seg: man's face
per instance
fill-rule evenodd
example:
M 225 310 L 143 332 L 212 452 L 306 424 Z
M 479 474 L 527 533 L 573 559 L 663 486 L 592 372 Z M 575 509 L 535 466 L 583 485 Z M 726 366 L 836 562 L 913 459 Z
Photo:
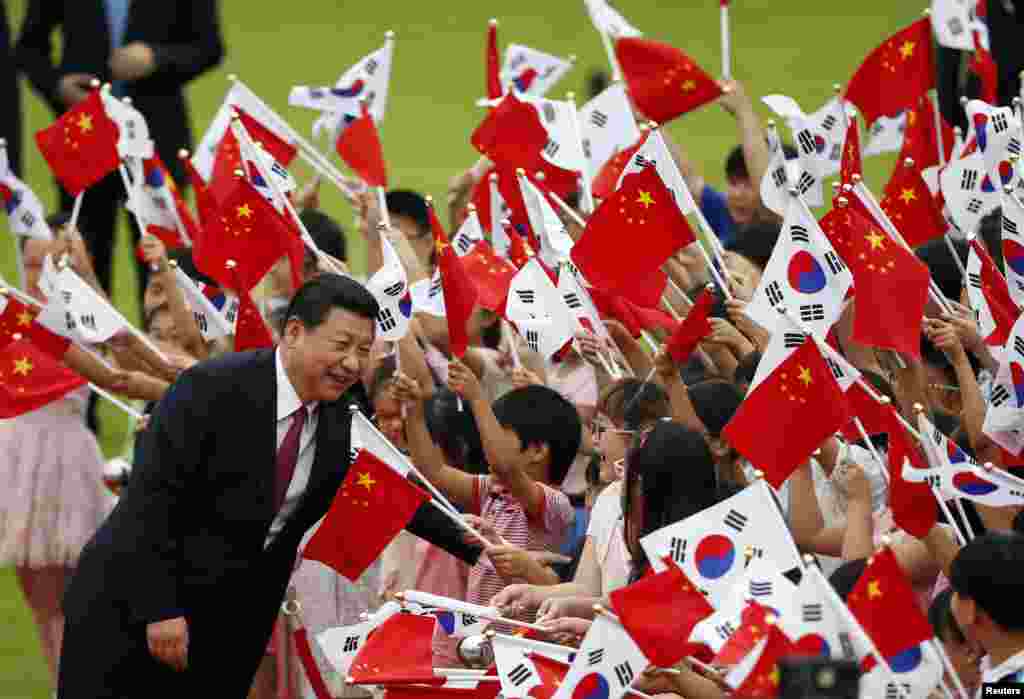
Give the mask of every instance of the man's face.
M 744 226 L 749 224 L 753 221 L 760 206 L 760 194 L 749 179 L 729 178 L 727 186 L 727 207 L 734 222 L 737 226 Z
M 434 245 L 433 238 L 430 231 L 423 231 L 411 217 L 399 214 L 390 214 L 392 225 L 400 230 L 409 242 L 412 248 L 425 270 L 431 270 L 431 259 Z
M 374 337 L 374 321 L 344 309 L 333 308 L 321 324 L 313 328 L 306 327 L 300 320 L 293 318 L 287 322 L 283 344 L 286 349 L 286 367 L 303 402 L 336 400 L 361 378 L 369 360 Z

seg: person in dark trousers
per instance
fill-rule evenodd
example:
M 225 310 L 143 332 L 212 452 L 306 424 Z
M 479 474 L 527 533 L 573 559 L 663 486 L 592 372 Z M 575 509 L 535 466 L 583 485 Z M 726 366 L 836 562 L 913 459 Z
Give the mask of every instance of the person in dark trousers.
M 305 532 L 325 515 L 350 466 L 350 405 L 369 409 L 361 380 L 370 357 L 378 305 L 371 293 L 353 279 L 325 273 L 301 286 L 291 304 L 279 347 L 224 355 L 186 369 L 157 405 L 137 451 L 138 458 L 116 508 L 83 551 L 64 600 L 66 626 L 60 663 L 58 697 L 65 699 L 184 697 L 244 698 L 266 648 Z M 462 530 L 429 502 L 416 512 L 406 529 L 473 565 L 481 551 L 464 541 Z M 362 527 L 375 526 L 371 512 Z M 360 531 L 351 532 L 351 542 L 358 542 Z
M 9 166 L 16 174 L 21 175 L 21 102 L 17 76 L 17 71 L 11 47 L 11 34 L 6 0 L 0 0 L 0 93 L 7 95 L 4 109 L 0 110 L 0 138 L 5 140 Z
M 113 95 L 131 97 L 134 105 L 145 116 L 158 153 L 180 187 L 185 185 L 184 173 L 177 156 L 178 149 L 191 147 L 192 139 L 184 88 L 187 83 L 218 64 L 224 55 L 217 0 L 164 0 L 160 2 L 141 2 L 129 0 L 29 0 L 22 29 L 15 48 L 15 60 L 37 93 L 57 116 L 87 96 L 91 79 L 112 83 Z M 94 267 L 103 287 L 109 291 L 116 213 L 126 193 L 116 172 L 85 192 L 79 227 L 94 258 Z M 61 36 L 60 62 L 55 64 L 51 36 L 59 27 Z M 61 189 L 61 209 L 70 210 L 72 199 Z

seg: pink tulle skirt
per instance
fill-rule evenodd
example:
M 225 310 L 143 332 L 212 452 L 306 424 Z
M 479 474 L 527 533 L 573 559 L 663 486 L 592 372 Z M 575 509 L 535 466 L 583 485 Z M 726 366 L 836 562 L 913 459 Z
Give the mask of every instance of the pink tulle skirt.
M 74 566 L 82 548 L 103 521 L 113 502 L 102 481 L 103 459 L 95 436 L 87 428 L 83 420 L 84 399 L 76 394 L 33 412 L 11 419 L 0 420 L 0 565 L 14 565 L 31 567 Z

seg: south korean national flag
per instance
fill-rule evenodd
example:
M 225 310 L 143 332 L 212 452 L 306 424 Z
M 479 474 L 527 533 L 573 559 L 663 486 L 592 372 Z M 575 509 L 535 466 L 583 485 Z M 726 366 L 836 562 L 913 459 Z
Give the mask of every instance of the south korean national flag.
M 982 154 L 988 179 L 982 181 L 982 190 L 987 191 L 991 186 L 1001 192 L 1007 187 L 1019 187 L 1020 174 L 1017 170 L 1016 163 L 1022 152 L 1022 125 L 1014 109 L 1010 107 L 994 107 L 980 100 L 969 100 L 965 108 L 970 123 L 973 129 L 978 147 Z
M 1008 288 L 1011 296 L 1018 306 L 1024 308 L 1024 205 L 1018 192 L 1012 191 L 1002 193 L 1002 218 L 1001 222 L 1002 244 L 1005 272 Z
M 413 311 L 413 298 L 408 286 L 407 275 L 396 252 L 385 234 L 380 236 L 383 256 L 383 266 L 368 280 L 366 287 L 378 301 L 379 311 L 376 321 L 376 337 L 381 340 L 392 342 L 398 342 L 408 331 Z
M 345 120 L 340 118 L 345 115 L 355 117 L 360 114 L 360 104 L 365 101 L 375 123 L 380 124 L 385 114 L 388 98 L 394 40 L 389 35 L 385 40 L 384 46 L 363 57 L 340 76 L 333 87 L 320 87 L 298 86 L 292 88 L 289 97 L 289 104 L 325 112 L 336 122 Z
M 101 93 L 104 110 L 110 118 L 117 125 L 119 136 L 117 147 L 118 153 L 122 159 L 130 157 L 145 159 L 154 157 L 154 143 L 150 136 L 150 132 L 145 117 L 128 102 L 118 99 L 104 89 Z
M 930 18 L 937 42 L 942 47 L 965 51 L 974 51 L 972 29 L 975 23 L 971 6 L 973 0 L 931 0 Z
M 179 268 L 180 267 L 174 266 L 175 280 L 193 314 L 197 325 L 205 341 L 211 341 L 234 334 L 234 324 L 225 317 L 202 292 L 191 278 Z
M 568 260 L 574 242 L 569 234 L 565 225 L 558 216 L 545 194 L 531 181 L 521 173 L 517 173 L 517 178 L 525 205 L 530 225 L 540 241 L 540 256 L 543 262 L 551 268 L 556 268 L 562 263 Z
M 983 432 L 1004 449 L 1014 455 L 1019 455 L 1024 449 L 1024 313 L 1015 323 L 1010 333 L 988 397 L 988 405 L 983 426 Z
M 896 117 L 880 117 L 872 124 L 868 130 L 867 142 L 862 155 L 866 157 L 888 153 L 899 153 L 902 148 L 907 124 L 908 112 L 904 111 Z
M 759 479 L 735 495 L 690 517 L 662 528 L 642 538 L 639 542 L 657 573 L 667 568 L 662 558 L 669 556 L 681 567 L 693 584 L 706 593 L 714 608 L 720 608 L 733 586 L 742 576 L 749 558 L 765 557 L 773 561 L 781 571 L 802 567 L 801 557 L 786 523 L 776 497 L 765 480 Z
M 822 178 L 834 176 L 840 172 L 842 155 L 845 143 L 848 121 L 855 113 L 851 104 L 835 96 L 818 110 L 808 117 L 815 141 L 815 151 Z M 846 114 L 842 114 L 845 106 Z
M 979 147 L 967 155 L 955 158 L 939 174 L 939 184 L 954 226 L 964 236 L 975 234 L 979 229 L 981 219 L 1001 205 L 1000 191 L 987 172 L 985 159 Z
M 343 677 L 347 676 L 352 662 L 365 642 L 370 633 L 392 616 L 402 612 L 402 606 L 392 601 L 386 603 L 366 620 L 353 625 L 328 628 L 317 635 L 316 639 L 324 655 L 336 672 Z
M 852 283 L 852 275 L 833 248 L 810 211 L 800 197 L 791 196 L 781 233 L 764 272 L 761 281 L 745 311 L 750 318 L 770 332 L 777 326 L 779 313 L 776 309 L 783 306 L 817 336 L 824 337 L 841 312 L 843 302 Z
M 765 206 L 778 215 L 784 217 L 788 208 L 790 196 L 789 190 L 798 181 L 801 171 L 796 159 L 788 160 L 784 151 L 782 142 L 775 127 L 770 125 L 768 129 L 769 167 L 762 179 L 760 190 L 761 199 Z
M 568 672 L 551 699 L 572 699 L 594 694 L 604 699 L 620 699 L 650 663 L 622 625 L 602 614 L 597 614 L 584 638 Z
M 573 320 L 565 301 L 538 260 L 532 257 L 513 277 L 509 289 L 506 307 L 506 316 L 517 328 L 532 350 L 549 359 L 571 341 L 573 336 Z
M 693 212 L 697 206 L 687 185 L 659 130 L 655 129 L 649 131 L 647 137 L 625 167 L 616 187 L 621 187 L 623 179 L 626 175 L 643 171 L 648 165 L 653 165 L 662 181 L 671 192 L 679 210 L 685 216 Z
M 505 699 L 526 699 L 534 689 L 544 684 L 544 679 L 532 657 L 536 653 L 557 661 L 565 665 L 570 665 L 576 654 L 573 649 L 558 645 L 540 642 L 502 634 L 495 634 L 491 640 L 491 645 L 494 655 L 494 661 L 501 684 L 501 692 Z M 547 652 L 537 653 L 542 649 Z
M 641 135 L 627 97 L 625 87 L 622 83 L 614 83 L 579 109 L 579 121 L 584 152 L 588 165 L 588 172 L 593 175 L 599 172 L 614 155 L 636 143 Z
M 541 123 L 547 132 L 548 141 L 542 151 L 542 157 L 551 164 L 566 170 L 585 172 L 587 162 L 581 140 L 581 131 L 578 122 L 577 110 L 574 104 L 564 100 L 554 100 L 537 97 L 524 97 L 523 101 L 530 103 L 537 111 Z
M 0 200 L 8 217 L 11 232 L 16 235 L 43 240 L 53 240 L 53 234 L 46 220 L 45 210 L 41 202 L 32 190 L 9 170 L 5 150 L 0 149 L 0 194 Z
M 811 208 L 822 206 L 824 202 L 822 185 L 825 169 L 823 156 L 827 156 L 824 137 L 816 132 L 818 125 L 815 120 L 815 115 L 806 115 L 796 101 L 786 95 L 767 95 L 761 100 L 784 120 L 792 131 L 798 154 L 798 160 L 801 170 L 796 180 L 789 184 L 797 190 Z M 845 139 L 845 124 L 841 124 L 838 128 L 842 129 Z
M 505 59 L 499 77 L 506 93 L 513 91 L 519 96 L 543 97 L 569 70 L 574 63 L 559 57 L 519 44 L 510 44 L 505 51 Z
M 470 253 L 478 242 L 484 240 L 484 235 L 478 215 L 474 208 L 468 214 L 457 232 L 451 241 L 452 248 L 454 249 L 458 257 L 463 257 Z

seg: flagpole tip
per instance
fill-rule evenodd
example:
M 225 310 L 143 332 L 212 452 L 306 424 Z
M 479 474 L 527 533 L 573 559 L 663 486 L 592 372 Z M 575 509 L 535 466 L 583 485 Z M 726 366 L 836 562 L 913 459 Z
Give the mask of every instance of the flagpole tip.
M 788 192 L 791 196 L 795 197 L 799 194 L 798 190 L 794 187 L 789 187 Z
M 1021 102 L 1022 102 L 1021 97 L 1017 96 L 1012 99 L 1012 103 L 1014 107 L 1016 107 L 1020 106 Z
M 764 478 L 764 474 L 765 475 L 763 471 L 758 469 L 754 469 L 753 473 L 755 480 L 759 480 Z
M 21 333 L 12 333 L 11 337 L 13 341 L 20 341 L 23 337 Z
M 957 126 L 956 125 L 953 129 L 954 133 L 958 138 L 962 138 L 963 134 L 963 131 L 961 127 Z
M 991 462 L 983 462 L 982 467 L 987 471 L 992 471 L 996 468 L 995 467 Z
M 245 172 L 240 169 L 235 169 L 234 171 L 234 175 L 240 178 L 245 176 Z
M 231 73 L 227 75 L 227 77 L 228 81 L 234 83 L 238 81 L 238 77 L 236 73 Z
M 496 636 L 496 632 L 493 629 L 489 629 L 484 632 L 483 636 L 489 640 L 491 640 Z
M 91 89 L 95 89 L 100 88 L 101 84 L 100 80 L 93 78 L 89 83 Z
M 803 562 L 807 565 L 813 565 L 815 561 L 815 557 L 811 554 L 804 554 L 802 558 L 803 558 Z
M 228 269 L 234 269 L 237 267 L 237 263 L 234 259 L 230 259 L 226 261 L 225 266 Z
M 543 182 L 546 178 L 546 174 L 542 171 L 537 171 L 534 176 L 536 180 Z
M 860 174 L 854 174 L 850 177 L 854 184 L 860 184 L 862 178 Z
M 568 57 L 568 62 L 571 64 L 575 64 L 577 61 L 577 56 L 574 54 L 570 54 Z
M 355 684 L 355 679 L 351 676 L 347 676 L 345 680 L 345 684 L 351 686 Z
M 177 261 L 172 259 L 168 261 L 168 263 L 169 267 L 173 269 L 177 269 L 178 265 Z
M 593 605 L 593 611 L 597 614 L 606 614 L 607 612 L 603 605 L 598 603 Z
M 849 203 L 848 199 L 845 197 L 840 196 L 837 200 L 837 203 L 840 208 L 845 208 Z
M 820 456 L 822 452 L 821 448 L 819 448 L 812 452 L 812 456 L 816 457 Z
M 888 405 L 891 403 L 891 399 L 887 396 L 882 395 L 884 396 L 880 396 L 880 404 L 884 405 Z
M 492 27 L 496 27 L 498 24 L 498 20 L 495 18 L 490 18 L 488 21 L 488 25 Z
M 386 40 L 394 40 L 395 38 L 395 32 L 392 30 L 387 30 L 384 35 Z
M 1011 185 L 1005 185 L 1003 188 L 1004 193 L 1008 195 L 1012 194 L 1013 192 L 1013 186 Z
M 488 177 L 489 181 L 493 183 L 497 183 L 499 178 L 499 177 L 498 173 L 494 172 L 492 172 Z
M 904 159 L 904 165 L 909 168 L 910 168 L 914 167 L 915 163 L 915 161 L 910 157 Z
M 576 101 L 575 100 L 575 92 L 573 91 L 568 91 L 566 94 L 566 100 L 572 102 Z
M 477 212 L 477 208 L 474 203 L 469 203 L 466 208 L 469 213 L 472 214 Z
M 773 129 L 776 128 L 776 121 L 773 119 L 769 119 L 766 123 L 768 127 Z
M 190 158 L 190 153 L 186 148 L 182 148 L 178 150 L 178 156 L 180 160 L 184 160 Z
M 959 100 L 960 105 L 962 106 L 966 106 L 969 101 L 969 98 L 965 96 L 961 96 Z
M 133 102 L 132 98 L 130 96 L 126 96 L 122 98 L 122 102 L 127 105 L 132 106 Z
M 432 195 L 427 194 L 424 198 L 426 203 L 428 207 L 433 207 L 433 199 Z
M 647 123 L 649 129 L 653 130 L 657 130 L 659 128 L 659 124 L 656 121 L 650 120 Z
M 400 602 L 404 603 L 405 601 L 405 596 L 406 598 L 405 592 L 400 591 L 395 593 L 394 594 L 394 598 Z
M 775 625 L 778 621 L 777 615 L 771 614 L 767 614 L 765 617 L 765 623 L 769 625 Z
M 881 544 L 883 548 L 889 548 L 892 544 L 892 537 L 887 534 L 881 538 Z
M 359 412 L 359 406 L 354 403 L 352 403 L 348 405 L 350 413 L 354 414 Z M 400 594 L 402 593 L 397 593 Z

